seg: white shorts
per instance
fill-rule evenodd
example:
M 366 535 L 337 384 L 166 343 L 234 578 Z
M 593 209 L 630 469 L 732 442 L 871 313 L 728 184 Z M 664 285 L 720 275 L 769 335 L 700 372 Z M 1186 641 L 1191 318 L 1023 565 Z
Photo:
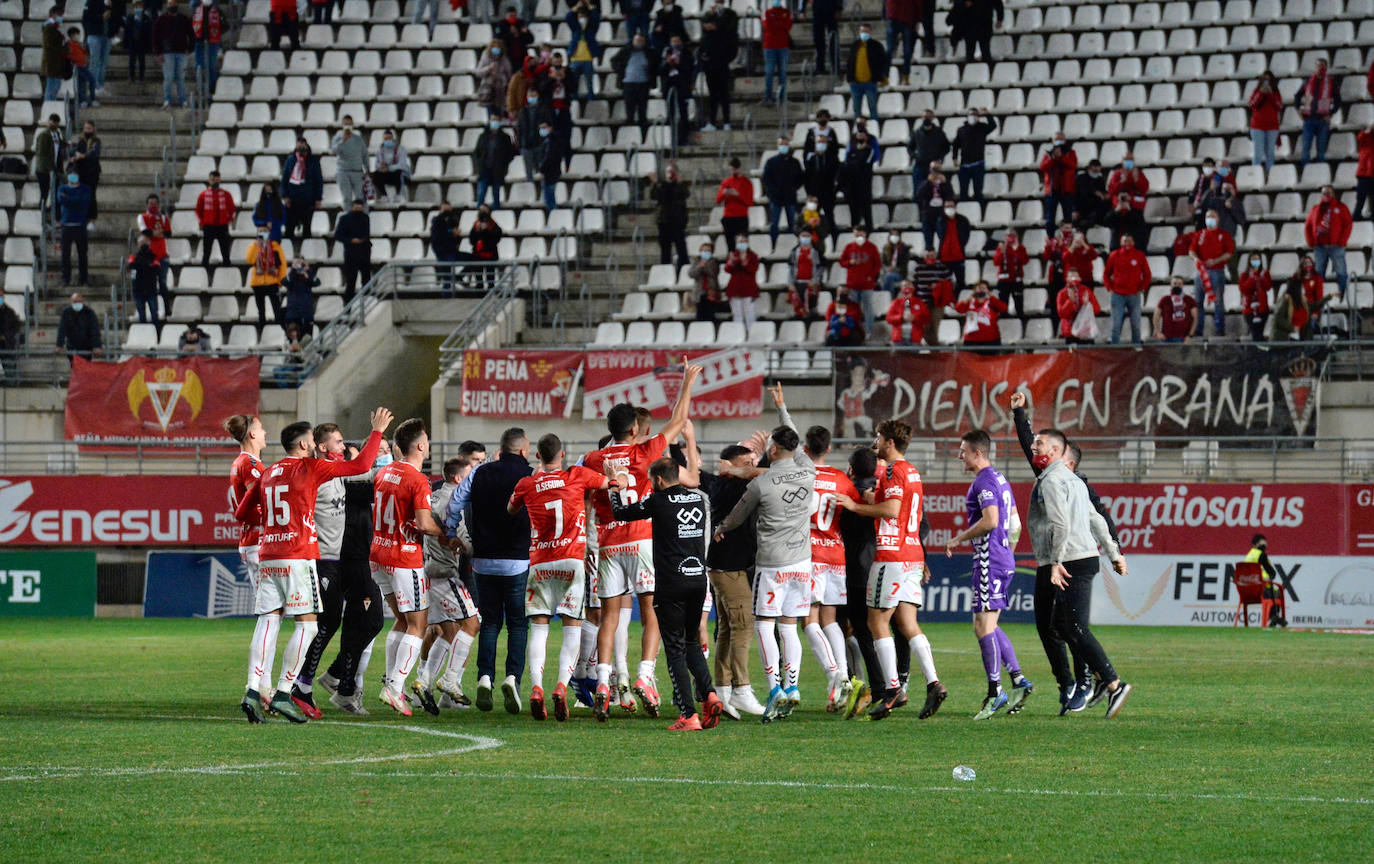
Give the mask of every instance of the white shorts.
M 427 567 L 426 572 L 429 578 L 429 605 L 428 624 L 438 624 L 453 621 L 461 621 L 478 615 L 478 611 L 469 591 L 459 578 L 456 571 L 446 568 L 441 572 L 436 572 Z
M 289 617 L 321 613 L 322 607 L 316 561 L 305 559 L 262 560 L 259 567 L 260 578 L 255 596 L 255 614 L 261 615 L 280 609 Z
M 792 565 L 774 568 L 757 566 L 754 593 L 754 613 L 756 617 L 774 618 L 779 617 L 805 618 L 809 612 L 812 592 L 812 566 L 808 559 Z
M 895 608 L 900 602 L 910 603 L 918 607 L 923 605 L 922 578 L 925 566 L 921 563 L 876 562 L 871 565 L 867 586 L 867 604 L 869 608 L 884 609 Z
M 429 605 L 430 580 L 424 569 L 395 567 L 370 562 L 372 576 L 384 596 L 394 594 L 398 612 L 407 613 L 428 609 Z
M 525 615 L 566 616 L 575 619 L 583 619 L 585 611 L 585 584 L 584 561 L 575 559 L 565 559 L 551 562 L 531 564 L 527 579 Z
M 841 606 L 847 604 L 846 569 L 844 565 L 817 563 L 813 563 L 812 603 L 830 606 Z
M 641 540 L 626 544 L 610 547 L 601 547 L 598 574 L 599 578 L 598 595 L 603 599 L 620 596 L 632 592 L 637 595 L 653 592 L 655 583 L 652 559 L 653 552 L 651 540 Z
M 584 595 L 587 609 L 600 609 L 602 604 L 598 589 L 599 589 L 599 554 L 597 549 L 589 546 L 584 559 L 584 580 L 585 584 Z
M 252 587 L 255 598 L 257 593 L 261 577 L 260 572 L 259 547 L 255 545 L 246 547 L 242 546 L 238 550 Z

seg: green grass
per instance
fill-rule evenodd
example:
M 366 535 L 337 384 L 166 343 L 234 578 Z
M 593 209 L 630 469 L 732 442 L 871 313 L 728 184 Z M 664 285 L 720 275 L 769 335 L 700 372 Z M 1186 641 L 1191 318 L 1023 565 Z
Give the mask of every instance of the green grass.
M 377 702 L 370 672 L 366 721 L 250 727 L 237 710 L 251 624 L 246 621 L 7 620 L 0 636 L 0 861 L 46 861 L 309 861 L 778 861 L 1369 861 L 1374 855 L 1374 749 L 1367 692 L 1374 642 L 1367 636 L 1218 629 L 1099 628 L 1099 637 L 1136 691 L 1120 718 L 1106 722 L 1100 711 L 1059 718 L 1051 680 L 1032 627 L 1007 627 L 1038 690 L 1022 715 L 972 723 L 984 689 L 975 641 L 968 626 L 928 627 L 950 698 L 935 719 L 918 721 L 914 705 L 881 723 L 842 722 L 823 711 L 819 671 L 806 655 L 802 711 L 772 726 L 724 721 L 718 730 L 684 736 L 666 733 L 667 719 L 617 716 L 600 726 L 581 708 L 566 725 L 474 710 L 402 721 Z M 499 746 L 454 754 L 377 759 L 469 747 L 474 741 L 424 733 L 425 729 L 497 739 Z M 953 782 L 950 770 L 962 762 L 978 770 L 974 783 Z

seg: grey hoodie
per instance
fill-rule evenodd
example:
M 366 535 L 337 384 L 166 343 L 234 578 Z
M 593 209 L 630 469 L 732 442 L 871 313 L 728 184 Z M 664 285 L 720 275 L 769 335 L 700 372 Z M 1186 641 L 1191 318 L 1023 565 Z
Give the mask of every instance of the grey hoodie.
M 800 447 L 792 456 L 783 458 L 769 465 L 767 471 L 752 481 L 739 501 L 717 529 L 727 532 L 737 527 L 756 511 L 757 549 L 755 561 L 757 566 L 777 568 L 799 563 L 810 559 L 810 522 L 816 472 L 814 464 Z
M 1099 545 L 1113 561 L 1120 555 L 1119 547 L 1110 535 L 1105 520 L 1091 505 L 1086 484 L 1070 470 L 1062 460 L 1056 460 L 1042 472 L 1032 488 L 1027 521 L 1037 562 L 1041 566 L 1097 557 Z
M 331 144 L 331 152 L 338 157 L 337 170 L 342 172 L 359 173 L 365 171 L 367 156 L 366 144 L 362 135 L 355 128 L 352 134 L 345 142 L 342 131 L 336 133 Z

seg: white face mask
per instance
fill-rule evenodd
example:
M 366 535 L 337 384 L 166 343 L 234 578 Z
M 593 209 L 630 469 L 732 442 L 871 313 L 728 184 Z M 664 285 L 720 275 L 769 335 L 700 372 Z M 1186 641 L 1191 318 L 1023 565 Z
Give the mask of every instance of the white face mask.
M 84 303 L 77 302 L 72 304 L 72 308 L 77 312 L 82 311 L 84 307 Z
M 1203 166 L 1202 172 L 1204 176 L 1211 176 L 1214 172 L 1214 167 L 1210 166 Z
M 808 236 L 801 237 L 799 242 L 802 247 L 809 247 L 811 244 L 811 238 Z
M 702 250 L 699 254 L 702 261 L 709 260 L 714 256 L 711 250 Z
M 749 247 L 747 243 L 741 242 L 736 244 L 736 250 L 740 252 L 747 252 Z
M 889 242 L 893 245 L 897 245 L 900 241 L 900 234 L 889 234 Z
M 950 217 L 954 217 L 956 214 L 956 208 L 950 207 L 945 207 L 944 210 L 945 214 Z
M 976 114 L 971 113 L 967 115 L 967 122 L 971 124 L 976 122 L 977 118 Z
M 1217 219 L 1209 217 L 1205 221 L 1207 228 L 1217 228 Z

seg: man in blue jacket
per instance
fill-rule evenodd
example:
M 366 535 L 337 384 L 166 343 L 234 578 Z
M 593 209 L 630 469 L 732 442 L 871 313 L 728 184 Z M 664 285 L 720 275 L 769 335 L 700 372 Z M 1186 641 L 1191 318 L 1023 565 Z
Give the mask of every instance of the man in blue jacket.
M 284 160 L 281 184 L 281 193 L 286 210 L 284 236 L 294 238 L 299 227 L 302 238 L 309 238 L 311 234 L 311 222 L 315 209 L 322 206 L 323 189 L 324 185 L 319 158 L 311 153 L 311 149 L 304 137 L 297 139 L 295 151 Z
M 71 276 L 71 247 L 76 246 L 79 266 L 79 285 L 89 285 L 88 266 L 88 226 L 93 197 L 92 189 L 80 183 L 79 175 L 74 172 L 68 175 L 68 184 L 58 189 L 57 200 L 61 226 L 61 265 L 64 286 L 73 284 Z

